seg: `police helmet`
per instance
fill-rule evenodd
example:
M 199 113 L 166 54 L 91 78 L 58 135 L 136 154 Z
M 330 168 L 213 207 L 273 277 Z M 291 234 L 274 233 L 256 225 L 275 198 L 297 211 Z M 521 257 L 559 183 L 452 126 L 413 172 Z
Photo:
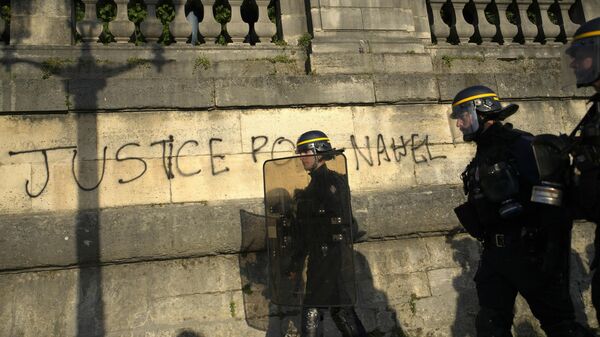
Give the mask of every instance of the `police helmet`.
M 314 154 L 329 152 L 333 150 L 331 145 L 330 140 L 327 135 L 323 132 L 318 130 L 314 130 L 303 133 L 299 138 L 296 143 L 296 153 L 299 154 L 312 150 Z
M 486 121 L 493 120 L 503 120 L 517 111 L 518 106 L 514 104 L 510 104 L 504 107 L 500 104 L 500 99 L 496 93 L 491 89 L 482 85 L 476 85 L 461 90 L 454 98 L 452 105 L 452 110 L 449 118 L 457 120 L 456 127 L 458 127 L 465 141 L 473 141 L 481 131 L 481 127 Z
M 566 51 L 566 55 L 569 57 L 568 64 L 576 78 L 577 87 L 591 86 L 600 79 L 600 17 L 588 21 L 581 25 L 576 31 L 573 37 L 570 45 Z

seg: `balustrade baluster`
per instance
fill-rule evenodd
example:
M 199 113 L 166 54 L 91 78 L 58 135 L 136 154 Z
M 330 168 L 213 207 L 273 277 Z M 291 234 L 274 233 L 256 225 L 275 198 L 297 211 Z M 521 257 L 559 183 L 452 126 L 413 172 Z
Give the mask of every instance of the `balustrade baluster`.
M 572 4 L 561 4 L 561 12 L 563 20 L 563 24 L 565 31 L 567 39 L 569 39 L 572 37 L 579 26 L 579 23 L 573 21 L 573 19 L 577 20 L 577 18 L 571 18 L 571 12 L 576 10 L 575 6 L 576 7 L 581 5 L 577 1 Z
M 102 30 L 101 22 L 97 19 L 96 14 L 96 0 L 83 0 L 85 8 L 85 14 L 83 20 L 77 22 L 77 29 L 82 37 L 82 42 L 85 43 L 96 42 L 97 38 L 100 34 Z
M 560 20 L 557 18 L 553 18 L 553 21 L 550 16 L 554 15 L 550 8 L 554 2 L 552 1 L 539 1 L 539 4 L 541 16 L 541 24 L 545 38 L 546 43 L 555 43 L 555 39 L 558 37 L 561 32 L 561 27 L 554 22 L 554 20 Z
M 478 35 L 477 26 L 476 27 L 477 19 L 477 14 L 472 1 L 462 1 L 453 1 L 455 13 L 456 13 L 456 20 L 455 25 L 458 36 L 461 43 L 476 43 L 476 38 L 474 39 L 475 35 Z
M 480 0 L 475 2 L 478 18 L 478 24 L 479 32 L 483 43 L 498 42 L 495 38 L 496 38 L 498 34 L 498 11 L 494 2 L 495 1 L 484 1 Z M 490 21 L 492 22 L 488 21 L 488 17 Z
M 214 0 L 207 0 L 203 1 L 204 11 L 204 19 L 200 27 L 200 31 L 202 35 L 213 43 L 216 39 L 220 32 L 220 24 L 216 20 L 213 14 L 213 10 Z
M 240 43 L 244 41 L 244 39 L 248 32 L 248 24 L 244 22 L 241 16 L 241 8 L 242 0 L 231 0 L 229 2 L 231 6 L 231 21 L 227 25 L 227 29 L 233 41 L 233 42 Z
M 513 1 L 501 0 L 497 1 L 498 12 L 498 16 L 500 24 L 500 27 L 505 44 L 519 43 L 518 39 L 521 39 L 522 33 L 519 23 L 519 14 L 518 10 L 513 10 L 513 8 L 516 8 L 516 3 L 513 3 Z
M 519 9 L 521 20 L 521 27 L 524 35 L 525 43 L 543 43 L 544 39 L 543 28 L 540 22 L 532 22 L 532 20 L 540 20 L 540 16 L 539 5 L 536 0 L 531 1 L 526 4 L 519 4 Z
M 187 21 L 185 13 L 185 0 L 174 0 L 175 10 L 176 12 L 174 20 L 170 24 L 170 29 L 174 36 L 177 43 L 186 43 L 191 32 L 191 24 Z
M 252 45 L 261 42 L 257 34 L 255 29 L 255 25 L 259 18 L 259 9 L 257 4 L 255 0 L 243 0 L 240 10 L 241 15 L 242 19 L 248 26 L 248 32 L 245 37 L 243 42 Z
M 193 45 L 198 44 L 204 44 L 205 42 L 204 38 L 199 31 L 199 27 L 200 23 L 204 20 L 204 8 L 201 0 L 187 0 L 187 1 L 184 7 L 186 19 L 190 25 L 190 29 L 191 31 L 187 42 Z
M 276 34 L 277 30 L 276 28 L 276 24 L 270 21 L 269 16 L 269 10 L 268 8 L 270 1 L 266 0 L 257 0 L 256 2 L 258 6 L 259 16 L 258 21 L 255 25 L 255 29 L 257 34 L 259 38 L 262 43 L 267 43 L 271 42 L 272 36 Z M 279 15 L 276 12 L 275 15 Z
M 115 37 L 117 43 L 128 43 L 131 33 L 134 28 L 134 24 L 128 19 L 127 10 L 127 6 L 128 0 L 116 0 L 117 8 L 117 15 L 115 19 L 110 23 L 111 31 Z
M 145 20 L 141 24 L 141 29 L 148 42 L 156 42 L 160 36 L 162 32 L 162 25 L 159 20 L 156 16 L 156 5 L 159 0 L 144 0 L 147 6 L 148 14 Z
M 442 8 L 445 4 L 445 2 L 432 1 L 431 4 L 433 20 L 433 28 L 434 32 L 432 33 L 435 35 L 438 44 L 445 44 L 449 43 L 449 41 L 451 34 L 451 28 L 448 24 L 444 22 L 442 14 Z

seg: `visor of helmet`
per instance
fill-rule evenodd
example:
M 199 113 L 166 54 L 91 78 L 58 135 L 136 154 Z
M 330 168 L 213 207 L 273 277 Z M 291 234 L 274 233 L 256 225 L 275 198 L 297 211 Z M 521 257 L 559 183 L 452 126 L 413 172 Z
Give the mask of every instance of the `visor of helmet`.
M 475 101 L 469 101 L 453 106 L 449 118 L 453 141 L 456 142 L 460 140 L 466 140 L 475 134 L 480 127 L 476 110 Z
M 600 30 L 597 36 L 590 36 L 592 37 L 578 39 L 572 42 L 570 46 L 566 47 L 562 55 L 561 70 L 561 80 L 563 84 L 563 90 L 572 90 L 575 86 L 578 87 L 590 86 L 600 78 Z

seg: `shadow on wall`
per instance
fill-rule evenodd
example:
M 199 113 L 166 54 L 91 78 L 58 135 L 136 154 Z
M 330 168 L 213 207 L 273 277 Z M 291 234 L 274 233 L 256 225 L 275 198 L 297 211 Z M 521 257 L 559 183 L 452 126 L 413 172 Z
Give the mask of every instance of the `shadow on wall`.
M 195 331 L 188 329 L 184 329 L 180 331 L 179 331 L 176 337 L 205 337 L 203 334 L 195 332 Z
M 452 336 L 457 337 L 475 336 L 475 319 L 479 308 L 475 286 L 473 279 L 477 270 L 481 246 L 477 241 L 466 235 L 448 236 L 447 241 L 450 245 L 453 251 L 453 259 L 461 268 L 461 273 L 453 279 L 452 283 L 457 295 L 455 318 L 454 322 L 451 328 Z
M 294 337 L 299 335 L 301 307 L 286 307 L 269 304 L 268 275 L 268 258 L 265 241 L 266 233 L 264 216 L 240 210 L 242 240 L 241 253 L 239 257 L 239 261 L 246 322 L 251 327 L 265 332 L 265 337 Z M 357 298 L 356 310 L 370 336 L 406 337 L 399 322 L 396 312 L 391 306 L 385 293 L 375 288 L 373 277 L 368 261 L 364 255 L 355 250 L 354 261 L 356 270 Z M 323 322 L 326 335 L 340 336 L 329 314 L 326 314 Z
M 481 247 L 477 241 L 468 237 L 463 237 L 459 239 L 449 237 L 448 241 L 453 249 L 453 258 L 461 267 L 462 271 L 460 275 L 454 278 L 453 285 L 458 295 L 457 300 L 455 321 L 452 327 L 452 337 L 458 337 L 475 336 L 475 320 L 478 309 L 477 295 L 473 279 L 477 270 L 478 263 Z M 576 320 L 588 327 L 588 319 L 586 313 L 586 302 L 588 307 L 592 304 L 589 297 L 590 277 L 589 269 L 583 262 L 581 256 L 572 249 L 571 254 L 570 276 L 571 294 L 575 310 Z M 539 327 L 528 321 L 521 320 L 513 325 L 514 336 L 521 337 L 536 337 L 540 335 Z M 593 253 L 593 245 L 588 245 L 585 250 L 590 260 Z
M 2 64 L 8 71 L 16 64 L 26 64 L 41 70 L 43 80 L 53 76 L 61 77 L 67 97 L 66 109 L 68 113 L 75 111 L 77 139 L 76 147 L 72 147 L 73 175 L 78 186 L 78 207 L 75 222 L 77 264 L 80 268 L 79 273 L 77 304 L 77 337 L 102 337 L 106 333 L 102 284 L 100 239 L 101 219 L 98 187 L 103 179 L 106 160 L 106 146 L 103 150 L 98 148 L 97 110 L 100 93 L 107 88 L 109 78 L 131 70 L 136 67 L 130 64 L 119 66 L 99 64 L 88 46 L 82 45 L 80 56 L 75 60 L 61 61 L 59 65 L 50 63 L 51 59 L 41 62 L 15 58 L 15 49 L 9 47 L 3 51 Z M 164 49 L 157 45 L 153 50 L 153 60 L 148 60 L 148 64 L 156 67 L 160 73 L 163 65 L 170 61 L 165 61 L 163 55 Z M 25 33 L 12 39 L 11 44 L 18 44 L 21 38 L 26 37 Z M 70 74 L 83 74 L 82 78 L 69 78 Z M 19 1 L 18 6 L 27 6 L 28 1 Z M 20 11 L 30 12 L 30 10 L 20 9 Z M 71 1 L 65 0 L 70 6 Z M 35 198 L 40 194 L 30 196 Z M 103 158 L 99 157 L 103 152 Z
M 582 254 L 586 254 L 583 260 L 582 256 L 572 249 L 570 259 L 570 292 L 575 310 L 576 320 L 588 328 L 590 324 L 586 310 L 586 307 L 591 307 L 591 292 L 589 291 L 591 286 L 591 278 L 593 274 L 590 270 L 589 265 L 593 259 L 594 251 L 594 244 L 588 244 Z M 593 309 L 589 317 L 595 317 Z

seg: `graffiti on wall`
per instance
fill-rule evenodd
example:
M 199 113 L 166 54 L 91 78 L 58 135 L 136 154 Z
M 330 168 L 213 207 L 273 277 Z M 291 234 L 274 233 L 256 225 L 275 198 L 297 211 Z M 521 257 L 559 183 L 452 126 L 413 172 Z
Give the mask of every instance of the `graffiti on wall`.
M 430 149 L 429 135 L 421 136 L 415 133 L 407 137 L 402 136 L 398 138 L 390 137 L 388 143 L 382 134 L 378 134 L 373 145 L 369 136 L 364 136 L 364 141 L 360 145 L 355 135 L 349 136 L 356 164 L 356 170 L 361 170 L 360 161 L 366 163 L 368 167 L 380 166 L 383 162 L 398 163 L 405 158 L 419 164 L 447 158 L 443 155 L 433 156 Z M 43 158 L 45 179 L 42 187 L 33 192 L 29 179 L 25 181 L 25 193 L 31 198 L 37 198 L 43 193 L 47 186 L 51 175 L 51 168 L 48 161 L 48 153 L 55 151 L 72 151 L 71 170 L 74 181 L 81 190 L 92 191 L 98 188 L 104 179 L 107 157 L 108 146 L 103 146 L 102 167 L 100 175 L 96 183 L 87 186 L 81 183 L 76 172 L 76 166 L 78 155 L 78 147 L 74 145 L 15 151 L 9 151 L 9 157 L 25 154 L 40 154 Z M 164 172 L 167 179 L 172 179 L 176 177 L 175 172 L 182 177 L 189 177 L 202 173 L 202 167 L 187 171 L 183 170 L 179 162 L 182 151 L 186 148 L 200 146 L 199 142 L 195 140 L 186 140 L 182 142 L 176 142 L 174 135 L 169 135 L 166 139 L 151 142 L 148 146 L 160 148 Z M 272 160 L 278 152 L 293 150 L 295 143 L 290 139 L 283 137 L 277 137 L 271 143 L 268 135 L 251 136 L 251 149 L 250 156 L 253 163 L 258 163 L 258 154 L 268 152 Z M 126 177 L 118 177 L 118 184 L 127 184 L 142 178 L 149 168 L 146 161 L 140 156 L 123 155 L 124 149 L 139 148 L 142 144 L 135 142 L 130 142 L 122 145 L 115 150 L 114 157 L 117 162 L 139 162 L 139 170 Z M 217 145 L 225 140 L 221 138 L 210 138 L 208 144 L 210 163 L 210 171 L 213 177 L 230 172 L 230 168 L 226 165 L 226 155 L 217 150 Z

